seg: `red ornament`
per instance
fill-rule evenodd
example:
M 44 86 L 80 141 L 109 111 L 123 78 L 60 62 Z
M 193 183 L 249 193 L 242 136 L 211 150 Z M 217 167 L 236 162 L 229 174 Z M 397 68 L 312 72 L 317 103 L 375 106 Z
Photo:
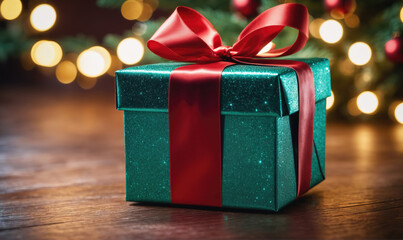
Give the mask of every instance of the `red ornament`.
M 403 63 L 403 37 L 395 37 L 388 41 L 385 45 L 385 54 L 387 58 L 391 61 L 395 63 Z
M 239 13 L 243 16 L 247 18 L 251 18 L 252 17 L 257 16 L 258 12 L 257 10 L 261 3 L 261 0 L 232 0 L 232 5 L 235 11 Z
M 340 13 L 344 15 L 346 15 L 353 12 L 355 8 L 356 4 L 355 0 L 324 0 L 324 5 L 327 11 L 330 12 Z

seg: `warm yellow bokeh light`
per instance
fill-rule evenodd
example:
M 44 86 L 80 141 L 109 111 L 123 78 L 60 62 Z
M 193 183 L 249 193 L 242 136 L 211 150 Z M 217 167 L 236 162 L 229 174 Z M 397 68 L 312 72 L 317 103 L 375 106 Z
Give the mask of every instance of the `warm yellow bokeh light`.
M 11 20 L 15 19 L 21 14 L 22 8 L 22 4 L 20 0 L 5 0 L 1 3 L 0 8 L 0 12 L 3 17 L 7 20 Z
M 113 55 L 112 57 L 111 55 L 111 65 L 107 72 L 107 74 L 113 77 L 115 76 L 115 71 L 122 69 L 122 63 L 117 56 Z
M 64 84 L 68 84 L 74 81 L 77 75 L 77 70 L 75 65 L 73 62 L 69 61 L 65 60 L 67 61 L 63 61 L 57 66 L 56 71 L 56 76 L 59 82 L 63 83 Z
M 152 6 L 150 4 L 146 3 L 145 4 L 144 2 L 143 7 L 141 14 L 137 19 L 138 20 L 143 22 L 148 20 L 150 19 L 152 15 L 154 10 Z
M 104 48 L 99 46 L 95 46 L 88 49 L 84 51 L 78 56 L 77 61 L 77 66 L 79 71 L 84 75 L 88 77 L 97 77 L 105 73 L 109 68 L 111 64 L 111 57 L 108 51 Z
M 326 108 L 327 110 L 331 108 L 334 104 L 334 102 L 335 100 L 333 91 L 331 91 L 331 96 L 326 99 Z
M 357 28 L 359 26 L 360 22 L 360 20 L 358 16 L 354 14 L 353 14 L 346 16 L 346 18 L 344 20 L 345 23 L 348 27 L 353 28 Z
M 121 6 L 121 13 L 124 18 L 128 20 L 134 20 L 140 17 L 142 13 L 143 9 L 143 5 L 142 1 L 138 0 L 126 0 Z
M 394 111 L 394 115 L 396 119 L 396 121 L 400 123 L 401 124 L 403 124 L 403 102 L 399 104 L 398 104 L 395 109 Z
M 91 78 L 81 77 L 77 79 L 77 82 L 79 86 L 83 89 L 88 90 L 92 88 L 96 85 L 97 81 L 97 78 Z
M 53 41 L 44 40 L 40 40 L 34 44 L 31 50 L 31 57 L 34 62 L 38 65 L 48 67 L 52 67 L 58 64 L 60 61 L 63 55 L 62 49 L 59 44 Z
M 312 36 L 316 38 L 320 38 L 320 35 L 319 30 L 321 25 L 325 20 L 320 18 L 316 18 L 318 19 L 315 19 L 311 22 L 309 26 L 309 30 Z
M 370 60 L 372 55 L 372 51 L 369 45 L 363 42 L 357 42 L 353 44 L 349 47 L 348 54 L 350 61 L 356 65 L 360 65 L 359 66 L 367 64 Z
M 117 54 L 120 60 L 124 63 L 128 65 L 132 65 L 138 63 L 142 58 L 144 54 L 144 47 L 141 41 L 135 38 L 127 38 L 122 40 L 119 44 L 117 48 Z
M 373 92 L 369 91 L 363 91 L 357 98 L 357 106 L 359 110 L 363 113 L 367 114 L 371 114 L 375 112 L 377 109 L 379 104 L 378 97 Z
M 49 29 L 55 24 L 56 18 L 56 12 L 54 8 L 51 5 L 47 4 L 42 4 L 34 8 L 30 16 L 30 20 L 32 27 L 38 31 L 45 31 Z
M 403 6 L 400 11 L 400 19 L 402 23 L 403 21 Z
M 338 22 L 334 20 L 327 20 L 320 25 L 319 33 L 323 41 L 327 42 L 328 43 L 335 43 L 339 41 L 342 38 L 343 34 L 343 30 L 342 25 Z

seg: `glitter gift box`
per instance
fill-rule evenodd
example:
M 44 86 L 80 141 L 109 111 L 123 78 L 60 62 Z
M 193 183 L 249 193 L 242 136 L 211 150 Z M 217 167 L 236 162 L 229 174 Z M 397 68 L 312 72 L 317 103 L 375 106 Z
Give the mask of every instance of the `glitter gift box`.
M 298 87 L 296 73 L 291 68 L 248 65 L 233 65 L 224 69 L 221 79 L 221 118 L 222 140 L 222 206 L 232 208 L 264 209 L 276 211 L 290 202 L 296 199 L 297 189 L 296 167 L 298 130 Z M 174 69 L 187 64 L 181 63 L 167 63 L 133 67 L 116 71 L 117 108 L 124 111 L 126 174 L 126 201 L 171 203 L 170 184 L 168 109 L 168 87 L 170 74 Z M 315 89 L 314 145 L 312 163 L 311 188 L 325 179 L 325 145 L 326 99 L 331 93 L 329 64 L 327 58 L 298 59 L 308 63 L 313 70 Z

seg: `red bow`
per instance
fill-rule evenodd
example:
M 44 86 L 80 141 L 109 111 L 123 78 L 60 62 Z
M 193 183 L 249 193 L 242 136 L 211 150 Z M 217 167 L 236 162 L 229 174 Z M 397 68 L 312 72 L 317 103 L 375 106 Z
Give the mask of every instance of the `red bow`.
M 221 206 L 221 186 L 211 190 L 219 179 L 221 184 L 221 153 L 219 85 L 221 73 L 225 67 L 236 63 L 271 66 L 282 66 L 294 69 L 298 75 L 299 91 L 298 167 L 298 182 L 297 197 L 308 191 L 310 185 L 313 139 L 313 125 L 315 98 L 314 93 L 313 75 L 310 67 L 306 63 L 289 60 L 277 60 L 261 59 L 290 55 L 302 49 L 308 40 L 308 11 L 304 5 L 293 3 L 279 5 L 267 10 L 261 14 L 244 29 L 233 46 L 223 46 L 221 38 L 210 22 L 196 11 L 187 7 L 178 7 L 175 11 L 162 25 L 147 43 L 148 48 L 156 54 L 169 60 L 199 63 L 175 69 L 170 78 L 169 103 L 170 156 L 171 178 L 171 194 L 173 203 Z M 298 37 L 292 45 L 279 49 L 271 48 L 264 52 L 260 53 L 286 26 L 298 29 Z M 200 167 L 200 173 L 195 173 L 190 169 Z M 209 201 L 204 195 L 215 196 Z M 200 165 L 208 165 L 204 170 Z M 198 158 L 200 154 L 204 155 Z

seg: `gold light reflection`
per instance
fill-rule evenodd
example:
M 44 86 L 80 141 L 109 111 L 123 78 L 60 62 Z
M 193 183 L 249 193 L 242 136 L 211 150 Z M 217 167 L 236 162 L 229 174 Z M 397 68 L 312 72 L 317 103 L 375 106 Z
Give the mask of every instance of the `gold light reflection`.
M 124 39 L 118 44 L 117 49 L 117 54 L 120 60 L 124 63 L 128 65 L 132 65 L 138 63 L 142 58 L 144 54 L 144 47 L 141 41 L 135 38 L 127 38 L 125 39 Z
M 21 14 L 22 8 L 22 4 L 20 0 L 5 0 L 1 3 L 0 8 L 0 12 L 3 17 L 7 20 L 11 20 L 15 19 Z
M 77 66 L 79 71 L 84 75 L 88 77 L 97 77 L 103 75 L 109 68 L 111 64 L 111 57 L 108 51 L 104 48 L 100 46 L 94 46 L 84 51 L 78 56 L 77 61 Z
M 52 67 L 58 64 L 60 61 L 63 55 L 62 50 L 59 44 L 53 41 L 43 40 L 41 40 L 36 43 L 33 46 L 31 50 L 31 57 L 34 62 L 38 65 L 46 67 Z
M 143 9 L 143 5 L 142 1 L 136 0 L 126 0 L 121 6 L 121 13 L 124 18 L 128 20 L 134 20 L 140 17 L 142 13 Z
M 56 76 L 59 82 L 63 83 L 64 84 L 68 84 L 74 81 L 77 75 L 77 71 L 76 67 L 74 63 L 70 61 L 63 61 L 57 66 L 56 71 Z
M 51 5 L 47 4 L 42 4 L 34 8 L 30 16 L 30 20 L 32 27 L 38 31 L 45 31 L 49 29 L 55 24 L 56 18 L 57 15 L 55 10 Z

